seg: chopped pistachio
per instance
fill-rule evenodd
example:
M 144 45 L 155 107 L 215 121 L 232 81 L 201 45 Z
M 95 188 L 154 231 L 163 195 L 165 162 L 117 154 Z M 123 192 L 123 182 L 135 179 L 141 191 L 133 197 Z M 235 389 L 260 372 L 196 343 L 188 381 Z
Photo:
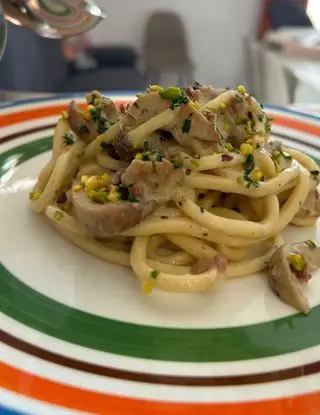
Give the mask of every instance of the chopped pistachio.
M 298 271 L 302 271 L 303 270 L 305 265 L 305 261 L 302 255 L 300 254 L 292 254 L 288 256 L 287 259 L 291 267 Z
M 224 147 L 226 151 L 232 151 L 233 149 L 233 147 L 231 143 L 226 143 Z
M 58 210 L 54 212 L 54 216 L 53 214 L 55 220 L 58 221 L 62 220 L 64 216 L 63 212 L 62 212 Z
M 164 91 L 164 88 L 159 85 L 150 85 L 149 89 L 154 92 L 157 92 Z
M 99 190 L 101 191 L 96 191 L 92 190 L 88 192 L 88 194 L 89 198 L 94 202 L 98 203 L 103 204 L 107 203 L 109 199 L 108 200 L 108 195 L 105 191 Z
M 147 281 L 143 281 L 141 284 L 141 286 L 142 290 L 145 295 L 151 294 L 151 293 L 153 289 L 153 287 L 151 283 Z
M 39 199 L 41 194 L 38 192 L 30 192 L 29 195 L 29 199 L 33 201 L 37 200 Z
M 177 87 L 169 87 L 165 89 L 158 92 L 163 99 L 172 100 L 176 100 L 182 97 L 182 92 L 181 88 Z
M 239 85 L 237 88 L 237 91 L 244 95 L 246 92 L 246 90 L 244 86 L 243 85 Z
M 193 159 L 191 162 L 191 164 L 194 168 L 198 168 L 200 165 L 199 161 L 197 159 Z
M 72 188 L 73 191 L 75 192 L 79 192 L 84 188 L 80 185 L 74 185 Z
M 251 174 L 251 176 L 252 180 L 256 181 L 260 181 L 262 177 L 262 173 L 260 169 L 256 168 L 256 170 L 255 168 Z
M 245 156 L 249 156 L 248 155 L 253 153 L 253 148 L 251 144 L 243 143 L 242 143 L 240 147 L 240 153 Z

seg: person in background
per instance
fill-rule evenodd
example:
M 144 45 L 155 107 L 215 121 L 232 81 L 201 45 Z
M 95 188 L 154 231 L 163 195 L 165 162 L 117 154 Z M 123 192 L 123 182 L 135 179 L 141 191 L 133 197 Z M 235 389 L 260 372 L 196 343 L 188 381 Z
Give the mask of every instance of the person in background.
M 266 31 L 285 26 L 299 26 L 312 27 L 312 24 L 306 12 L 308 3 L 308 0 L 261 0 L 262 4 L 261 23 L 260 22 L 259 38 L 262 39 Z

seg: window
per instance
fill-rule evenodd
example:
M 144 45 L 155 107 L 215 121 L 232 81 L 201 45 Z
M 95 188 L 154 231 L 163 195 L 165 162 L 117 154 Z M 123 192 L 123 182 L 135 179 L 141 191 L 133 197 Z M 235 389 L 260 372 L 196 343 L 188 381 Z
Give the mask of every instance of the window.
M 320 30 L 320 0 L 309 0 L 308 2 L 307 11 L 310 18 L 311 19 L 314 26 L 319 32 Z

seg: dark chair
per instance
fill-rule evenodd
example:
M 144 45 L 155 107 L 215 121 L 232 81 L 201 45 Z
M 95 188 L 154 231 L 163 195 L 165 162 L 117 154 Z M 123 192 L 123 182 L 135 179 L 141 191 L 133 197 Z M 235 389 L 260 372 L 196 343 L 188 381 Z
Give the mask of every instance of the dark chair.
M 144 57 L 146 76 L 152 83 L 159 83 L 160 77 L 162 73 L 171 72 L 177 73 L 179 78 L 179 84 L 182 85 L 189 83 L 192 79 L 192 72 L 193 66 L 190 58 L 183 24 L 179 16 L 174 13 L 165 11 L 160 11 L 151 15 L 147 24 L 144 36 Z
M 0 90 L 14 90 L 33 92 L 49 92 L 56 93 L 86 91 L 96 89 L 108 91 L 116 90 L 136 91 L 144 89 L 144 80 L 137 70 L 134 61 L 128 66 L 128 58 L 122 66 L 119 59 L 121 54 L 118 49 L 118 61 L 112 65 L 105 63 L 102 68 L 85 71 L 74 71 L 70 74 L 68 64 L 62 52 L 61 41 L 39 37 L 30 30 L 8 24 L 8 39 L 7 48 L 0 63 Z

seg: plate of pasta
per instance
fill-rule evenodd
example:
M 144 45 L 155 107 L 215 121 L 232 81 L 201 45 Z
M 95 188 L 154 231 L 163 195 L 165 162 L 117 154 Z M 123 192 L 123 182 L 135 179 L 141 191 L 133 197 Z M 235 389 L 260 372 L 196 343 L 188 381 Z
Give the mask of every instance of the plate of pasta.
M 320 149 L 320 117 L 289 109 L 262 105 L 241 85 L 232 90 L 194 83 L 185 87 L 152 85 L 137 96 L 106 95 L 95 90 L 85 95 L 63 96 L 10 103 L 0 107 L 0 209 L 1 213 L 0 330 L 0 405 L 29 413 L 170 414 L 245 414 L 249 413 L 312 414 L 320 405 L 319 369 L 320 335 L 320 254 L 318 218 L 320 214 L 319 171 Z

